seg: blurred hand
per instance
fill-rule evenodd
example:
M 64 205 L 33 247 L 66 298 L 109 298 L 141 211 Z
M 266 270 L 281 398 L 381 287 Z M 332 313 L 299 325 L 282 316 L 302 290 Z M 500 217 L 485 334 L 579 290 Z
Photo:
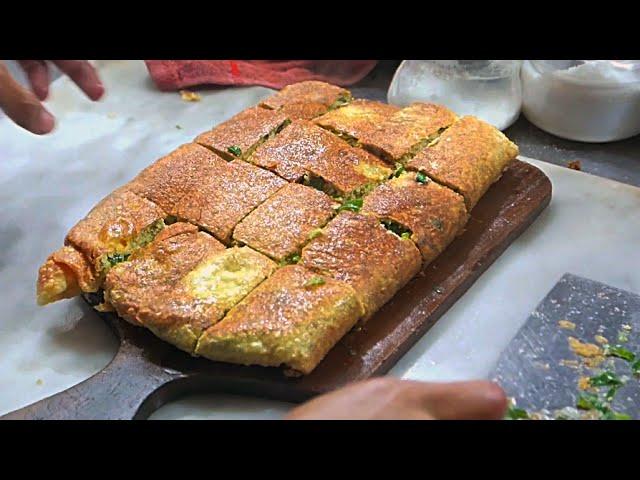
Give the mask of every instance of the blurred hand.
M 0 108 L 18 125 L 36 134 L 47 134 L 53 129 L 55 123 L 54 118 L 40 102 L 47 98 L 49 90 L 49 74 L 47 60 L 19 60 L 19 64 L 26 73 L 31 89 L 24 88 L 11 76 L 5 64 L 0 61 Z M 104 88 L 95 70 L 88 61 L 76 60 L 54 60 L 50 61 L 55 65 L 65 74 L 92 100 L 98 100 L 104 94 Z
M 444 419 L 495 420 L 502 419 L 507 409 L 507 398 L 499 385 L 486 381 L 476 381 L 449 383 L 427 383 L 383 377 L 353 384 L 316 398 L 292 410 L 285 418 L 293 420 L 350 420 L 425 420 Z

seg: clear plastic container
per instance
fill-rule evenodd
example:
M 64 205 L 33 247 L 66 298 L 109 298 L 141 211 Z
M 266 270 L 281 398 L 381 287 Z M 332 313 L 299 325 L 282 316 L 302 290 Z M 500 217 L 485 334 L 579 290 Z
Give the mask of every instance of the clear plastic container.
M 416 101 L 439 103 L 446 106 L 460 115 L 474 115 L 503 130 L 509 126 L 518 118 L 522 100 L 519 73 L 521 61 L 517 60 L 405 60 L 401 64 L 395 74 L 388 92 L 388 102 L 402 107 Z
M 560 137 L 572 140 L 586 142 L 609 142 L 634 136 L 640 133 L 640 61 L 634 60 L 529 60 L 524 62 L 522 69 L 523 101 L 523 113 L 529 121 L 543 130 Z

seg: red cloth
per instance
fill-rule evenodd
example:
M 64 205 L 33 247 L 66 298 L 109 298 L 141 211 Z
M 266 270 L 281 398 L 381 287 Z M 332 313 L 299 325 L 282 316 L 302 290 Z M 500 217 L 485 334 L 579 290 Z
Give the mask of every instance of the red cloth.
M 342 86 L 352 85 L 366 76 L 375 66 L 378 61 L 372 60 L 210 60 L 146 60 L 145 62 L 152 78 L 160 90 L 168 91 L 201 85 L 232 85 L 237 86 L 258 85 L 279 89 L 289 84 L 307 80 L 318 80 Z

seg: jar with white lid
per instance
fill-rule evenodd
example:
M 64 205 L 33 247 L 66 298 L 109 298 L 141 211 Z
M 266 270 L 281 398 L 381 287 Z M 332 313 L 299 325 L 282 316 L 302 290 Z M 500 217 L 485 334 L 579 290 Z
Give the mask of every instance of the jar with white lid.
M 403 107 L 413 102 L 429 102 L 441 104 L 449 108 L 459 115 L 474 115 L 502 130 L 511 125 L 519 116 L 521 104 L 521 84 L 519 74 L 521 61 L 517 60 L 403 60 L 395 74 L 388 91 L 388 102 Z
M 523 113 L 530 122 L 549 133 L 567 139 L 585 142 L 608 142 L 627 138 L 640 134 L 640 61 L 626 60 L 528 60 L 522 65 Z

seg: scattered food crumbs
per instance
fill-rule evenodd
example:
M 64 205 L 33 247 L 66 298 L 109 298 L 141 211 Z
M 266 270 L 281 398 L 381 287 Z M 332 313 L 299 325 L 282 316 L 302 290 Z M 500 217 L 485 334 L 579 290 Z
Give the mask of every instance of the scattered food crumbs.
M 576 326 L 576 324 L 567 320 L 560 320 L 558 323 L 560 328 L 571 330 L 575 330 Z
M 180 93 L 181 97 L 183 101 L 193 102 L 201 100 L 201 96 L 197 93 L 186 90 L 181 90 Z
M 595 335 L 594 337 L 596 342 L 600 344 L 609 344 L 608 339 L 600 335 Z
M 594 357 L 586 358 L 584 364 L 589 368 L 596 368 L 605 360 L 605 356 L 596 356 Z
M 572 351 L 578 355 L 583 357 L 590 358 L 598 357 L 603 355 L 602 349 L 598 346 L 594 344 L 580 342 L 579 340 L 573 337 L 568 337 L 569 346 Z
M 622 343 L 625 343 L 629 341 L 628 331 L 620 330 L 622 331 L 618 332 L 618 341 Z
M 584 376 L 579 378 L 578 383 L 578 387 L 582 390 L 587 390 L 591 387 L 590 378 Z
M 624 330 L 628 332 L 630 332 L 632 329 L 631 325 L 625 324 L 624 323 L 621 327 L 623 331 Z
M 43 380 L 41 379 L 37 379 L 36 382 L 37 385 L 43 385 Z
M 568 360 L 562 359 L 561 361 L 560 359 L 559 365 L 571 368 L 576 368 L 576 370 L 579 366 L 579 362 L 575 360 Z
M 567 163 L 568 168 L 576 170 L 581 171 L 581 161 L 579 160 L 574 160 L 576 161 L 571 161 Z
M 182 130 L 182 126 L 178 125 L 176 125 L 175 128 L 180 130 L 181 128 Z

